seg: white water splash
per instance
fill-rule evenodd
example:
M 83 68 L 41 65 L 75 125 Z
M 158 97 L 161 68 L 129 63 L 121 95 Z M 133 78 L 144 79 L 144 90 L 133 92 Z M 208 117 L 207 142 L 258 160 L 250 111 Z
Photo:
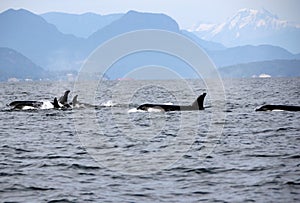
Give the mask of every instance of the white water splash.
M 115 104 L 112 100 L 108 100 L 108 101 L 101 103 L 101 106 L 110 107 L 116 106 L 116 102 Z
M 42 102 L 42 105 L 40 109 L 50 109 L 54 108 L 54 106 L 51 101 L 45 100 L 40 101 Z

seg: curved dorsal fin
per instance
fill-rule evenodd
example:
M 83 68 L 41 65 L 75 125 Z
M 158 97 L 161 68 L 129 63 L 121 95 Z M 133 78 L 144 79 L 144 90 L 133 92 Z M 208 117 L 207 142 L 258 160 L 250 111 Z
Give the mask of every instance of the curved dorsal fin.
M 77 101 L 78 95 L 76 95 L 73 97 L 72 104 L 74 107 L 77 103 L 78 105 L 78 99 Z
M 61 98 L 60 96 L 59 102 L 64 105 L 65 104 L 67 104 L 68 96 L 68 95 L 70 92 L 70 90 L 67 90 L 67 92 L 66 90 L 64 94 Z
M 198 97 L 192 104 L 192 106 L 197 107 L 199 109 L 204 109 L 204 99 L 206 95 L 206 93 L 204 93 Z

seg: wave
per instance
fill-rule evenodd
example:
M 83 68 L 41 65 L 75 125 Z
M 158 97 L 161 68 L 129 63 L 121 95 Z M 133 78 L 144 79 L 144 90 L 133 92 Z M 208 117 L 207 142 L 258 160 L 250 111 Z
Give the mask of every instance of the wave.
M 129 109 L 128 112 L 129 113 L 144 112 L 156 113 L 159 112 L 166 112 L 162 109 L 156 108 L 148 108 L 147 111 L 142 110 L 135 108 L 131 108 L 133 109 Z
M 108 100 L 108 101 L 101 103 L 100 106 L 107 107 L 111 107 L 116 106 L 118 105 L 111 100 Z

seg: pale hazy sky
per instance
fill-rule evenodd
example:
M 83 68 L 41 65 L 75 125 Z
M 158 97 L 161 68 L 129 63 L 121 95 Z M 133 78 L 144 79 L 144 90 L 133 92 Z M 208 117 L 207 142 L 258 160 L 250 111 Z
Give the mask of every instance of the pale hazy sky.
M 236 13 L 240 8 L 247 8 L 260 9 L 264 8 L 276 15 L 281 19 L 295 22 L 300 24 L 300 14 L 299 10 L 300 6 L 300 0 L 0 0 L 0 12 L 12 8 L 16 9 L 23 8 L 38 14 L 52 11 L 56 11 L 70 13 L 79 13 L 92 12 L 100 14 L 121 13 L 125 13 L 130 10 L 142 11 L 143 12 L 164 13 L 175 19 L 179 24 L 181 28 L 187 28 L 198 22 L 206 22 L 219 23 L 224 21 Z

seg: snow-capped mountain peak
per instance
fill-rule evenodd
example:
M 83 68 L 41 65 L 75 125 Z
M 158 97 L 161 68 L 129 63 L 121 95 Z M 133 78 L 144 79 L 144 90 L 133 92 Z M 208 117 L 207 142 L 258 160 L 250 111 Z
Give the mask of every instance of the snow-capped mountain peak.
M 292 38 L 298 41 L 300 33 L 300 26 L 278 18 L 277 15 L 273 14 L 265 9 L 258 10 L 246 8 L 239 10 L 236 14 L 229 18 L 225 22 L 218 24 L 205 24 L 201 23 L 191 29 L 189 29 L 201 38 L 206 40 L 215 41 L 223 44 L 226 46 L 235 46 L 249 44 L 255 45 L 262 44 L 270 44 L 284 47 L 290 50 L 299 50 L 300 48 L 295 47 L 300 43 L 289 42 L 286 40 L 292 40 Z
M 280 29 L 288 27 L 298 27 L 295 25 L 293 25 L 287 21 L 281 20 L 275 15 L 271 13 L 265 9 L 259 10 L 245 8 L 239 10 L 235 15 L 229 18 L 226 22 L 219 24 L 208 24 L 202 23 L 195 27 L 195 26 L 189 31 L 202 32 L 211 32 L 212 35 L 215 35 L 225 30 L 233 30 L 252 29 L 256 30 L 257 29 Z
M 283 20 L 279 20 L 277 16 L 264 9 L 260 10 L 248 9 L 240 9 L 237 14 L 232 17 L 227 21 L 228 27 L 230 29 L 243 29 L 244 27 L 251 26 L 255 28 L 255 29 L 264 27 L 270 29 L 270 28 L 275 29 L 280 29 L 280 28 L 288 26 L 288 22 Z

